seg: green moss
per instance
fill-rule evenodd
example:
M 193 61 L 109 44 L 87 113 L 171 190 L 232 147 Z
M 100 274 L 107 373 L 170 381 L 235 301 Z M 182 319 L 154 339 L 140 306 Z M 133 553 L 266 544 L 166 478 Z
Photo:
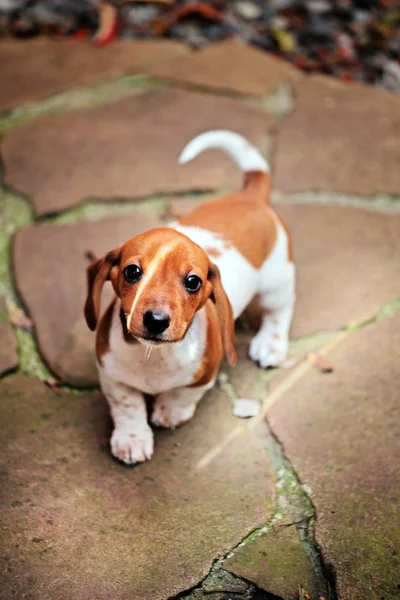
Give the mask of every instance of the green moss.
M 52 377 L 52 375 L 45 365 L 40 356 L 34 339 L 32 334 L 17 328 L 16 332 L 18 345 L 19 364 L 19 370 L 23 375 L 37 377 L 42 381 L 44 381 Z
M 89 87 L 76 89 L 55 95 L 47 99 L 20 107 L 6 113 L 0 116 L 0 134 L 16 125 L 22 124 L 36 118 L 59 113 L 100 106 L 112 101 L 117 100 L 142 90 L 154 87 L 156 84 L 143 75 L 121 77 L 116 80 L 100 83 Z
M 13 234 L 20 228 L 32 222 L 33 220 L 33 212 L 31 206 L 25 199 L 13 193 L 0 188 L 0 295 L 3 295 L 7 301 L 15 300 L 15 296 L 11 273 L 11 243 Z
M 376 314 L 370 317 L 363 320 L 358 321 L 351 323 L 344 328 L 345 331 L 352 332 L 356 331 L 361 328 L 386 318 L 393 317 L 400 309 L 400 298 L 386 304 L 380 308 Z
M 42 222 L 57 224 L 64 224 L 73 223 L 77 221 L 95 221 L 118 216 L 135 212 L 139 212 L 149 216 L 160 217 L 167 211 L 167 200 L 163 197 L 155 197 L 140 201 L 128 200 L 112 200 L 108 201 L 96 200 L 89 200 L 71 209 L 59 214 L 41 219 Z
M 275 189 L 272 193 L 272 200 L 273 204 L 311 204 L 334 205 L 358 208 L 371 210 L 372 209 L 384 213 L 400 213 L 400 195 L 393 196 L 386 194 L 378 194 L 371 196 L 363 196 L 349 195 L 338 192 L 300 192 L 288 194 L 283 193 Z

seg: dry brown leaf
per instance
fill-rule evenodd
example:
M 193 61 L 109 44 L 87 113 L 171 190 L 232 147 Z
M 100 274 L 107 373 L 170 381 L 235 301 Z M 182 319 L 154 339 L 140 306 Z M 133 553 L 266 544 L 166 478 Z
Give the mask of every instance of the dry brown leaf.
M 97 44 L 104 45 L 110 42 L 117 36 L 118 30 L 118 12 L 115 6 L 107 2 L 101 2 L 97 8 L 99 15 L 99 26 L 93 38 Z
M 61 382 L 56 379 L 52 377 L 51 377 L 44 381 L 44 384 L 50 389 L 58 395 L 62 395 L 62 390 L 60 390 Z
M 174 0 L 118 0 L 118 5 L 123 5 L 128 3 L 130 4 L 139 3 L 143 3 L 164 4 L 173 4 Z
M 306 355 L 306 359 L 311 365 L 319 370 L 323 373 L 329 373 L 334 371 L 334 368 L 330 362 L 324 357 L 320 355 L 315 352 L 311 352 Z
M 182 19 L 189 16 L 193 16 L 201 17 L 212 22 L 222 22 L 223 18 L 221 13 L 211 6 L 210 6 L 203 2 L 189 4 L 175 7 L 171 10 L 166 18 L 160 17 L 154 20 L 153 25 L 153 32 L 159 35 L 163 35 L 176 23 Z
M 33 329 L 33 323 L 31 319 L 25 314 L 23 310 L 18 307 L 14 305 L 11 305 L 8 310 L 9 316 L 10 321 L 12 325 L 18 329 L 31 333 Z
M 299 587 L 299 600 L 312 600 L 310 595 L 300 584 Z

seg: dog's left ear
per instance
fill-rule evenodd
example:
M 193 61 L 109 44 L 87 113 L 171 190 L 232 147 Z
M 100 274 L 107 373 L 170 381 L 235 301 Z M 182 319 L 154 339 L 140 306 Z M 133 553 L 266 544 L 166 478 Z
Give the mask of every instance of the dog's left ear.
M 235 347 L 235 342 L 234 321 L 232 307 L 222 285 L 220 272 L 217 266 L 211 263 L 208 274 L 208 278 L 212 285 L 212 290 L 210 298 L 215 304 L 217 312 L 224 351 L 228 364 L 232 367 L 236 365 L 237 357 Z
M 110 279 L 110 270 L 119 263 L 120 258 L 121 246 L 110 252 L 100 259 L 94 261 L 87 267 L 87 282 L 88 292 L 84 310 L 85 319 L 89 328 L 93 331 L 96 329 L 100 313 L 101 294 L 103 286 L 106 280 Z

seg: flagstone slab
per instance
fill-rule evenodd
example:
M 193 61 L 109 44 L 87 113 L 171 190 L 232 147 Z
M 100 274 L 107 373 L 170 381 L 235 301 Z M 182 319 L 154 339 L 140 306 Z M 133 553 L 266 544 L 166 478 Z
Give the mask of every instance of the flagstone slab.
M 9 322 L 6 305 L 3 298 L 0 295 L 0 376 L 9 371 L 16 368 L 18 366 L 17 343 L 15 333 Z
M 400 297 L 399 265 L 400 261 L 400 217 L 346 207 L 302 204 L 296 205 L 280 205 L 276 207 L 277 211 L 285 220 L 293 236 L 293 247 L 297 277 L 297 297 L 291 337 L 298 337 L 322 331 L 332 331 L 354 322 L 371 317 L 385 304 Z
M 280 84 L 301 78 L 301 74 L 288 63 L 252 46 L 243 43 L 237 40 L 229 40 L 213 44 L 205 49 L 195 52 L 183 54 L 163 63 L 154 63 L 147 68 L 147 73 L 158 77 L 213 89 L 255 96 L 261 96 L 271 93 Z
M 325 376 L 311 368 L 280 396 L 268 413 L 269 421 L 302 483 L 310 487 L 312 500 L 316 510 L 316 537 L 325 561 L 332 564 L 337 578 L 338 597 L 344 600 L 359 598 L 381 598 L 395 600 L 399 595 L 400 539 L 397 525 L 400 521 L 400 409 L 399 400 L 400 378 L 400 314 L 350 334 L 326 355 L 336 370 Z
M 253 143 L 260 145 L 265 139 L 271 120 L 264 111 L 229 98 L 215 97 L 170 89 L 147 91 L 102 107 L 39 119 L 8 131 L 4 136 L 1 151 L 5 166 L 5 182 L 30 197 L 37 214 L 54 213 L 78 204 L 86 198 L 141 198 L 149 195 L 197 190 L 210 190 L 225 185 L 233 186 L 240 185 L 241 178 L 236 165 L 223 152 L 209 151 L 188 165 L 180 166 L 176 162 L 184 147 L 194 136 L 208 129 L 231 129 L 246 136 Z
M 331 191 L 368 196 L 375 194 L 400 194 L 400 97 L 391 92 L 357 84 L 345 85 L 332 78 L 321 76 L 311 76 L 295 84 L 296 101 L 293 113 L 283 120 L 277 133 L 273 159 L 275 188 L 285 192 L 322 191 Z
M 59 92 L 78 88 L 121 76 L 127 73 L 143 73 L 151 62 L 161 61 L 187 53 L 187 48 L 181 43 L 170 40 L 154 40 L 116 41 L 104 47 L 100 47 L 90 42 L 77 41 L 66 39 L 56 40 L 40 39 L 24 40 L 0 40 L 0 53 L 1 57 L 0 74 L 2 84 L 0 90 L 0 110 L 8 110 L 35 101 L 41 100 Z
M 153 218 L 133 212 L 116 219 L 61 225 L 51 225 L 43 224 L 27 227 L 18 231 L 15 237 L 13 247 L 13 258 L 16 286 L 33 321 L 38 342 L 42 355 L 53 372 L 62 380 L 74 386 L 91 386 L 97 384 L 97 372 L 94 353 L 95 336 L 88 328 L 83 316 L 83 308 L 87 292 L 86 283 L 86 268 L 89 263 L 84 254 L 89 250 L 100 256 L 137 234 L 157 226 L 158 222 Z M 107 283 L 108 298 L 112 297 L 111 285 Z
M 253 529 L 270 517 L 273 504 L 273 476 L 265 453 L 255 437 L 243 431 L 241 446 L 232 439 L 207 465 L 200 467 L 198 463 L 237 427 L 237 421 L 230 415 L 229 404 L 219 391 L 210 392 L 200 403 L 193 420 L 174 432 L 156 431 L 155 455 L 151 461 L 130 469 L 111 458 L 108 447 L 110 424 L 106 402 L 100 393 L 77 396 L 55 394 L 37 380 L 16 376 L 2 381 L 0 395 L 0 455 L 2 542 L 0 599 L 25 598 L 33 600 L 139 599 L 144 600 L 164 600 L 195 585 L 209 570 L 215 558 L 225 554 Z
M 224 568 L 238 576 L 252 582 L 262 589 L 277 597 L 285 599 L 298 598 L 300 587 L 309 594 L 310 600 L 319 600 L 325 591 L 320 588 L 308 557 L 300 542 L 295 525 L 278 528 L 263 535 L 256 540 L 236 550 L 231 558 L 224 561 Z

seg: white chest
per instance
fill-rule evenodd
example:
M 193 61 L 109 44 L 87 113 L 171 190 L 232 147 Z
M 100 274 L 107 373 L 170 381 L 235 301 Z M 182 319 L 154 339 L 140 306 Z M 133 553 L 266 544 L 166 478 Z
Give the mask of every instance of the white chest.
M 114 309 L 109 341 L 110 349 L 103 357 L 103 368 L 106 373 L 115 380 L 137 389 L 145 393 L 154 394 L 190 384 L 203 356 L 206 342 L 207 323 L 204 309 L 198 312 L 184 340 L 177 343 L 151 347 L 149 352 L 149 347 L 139 343 L 126 343 L 123 337 L 122 329 L 119 319 L 120 306 L 118 301 Z

